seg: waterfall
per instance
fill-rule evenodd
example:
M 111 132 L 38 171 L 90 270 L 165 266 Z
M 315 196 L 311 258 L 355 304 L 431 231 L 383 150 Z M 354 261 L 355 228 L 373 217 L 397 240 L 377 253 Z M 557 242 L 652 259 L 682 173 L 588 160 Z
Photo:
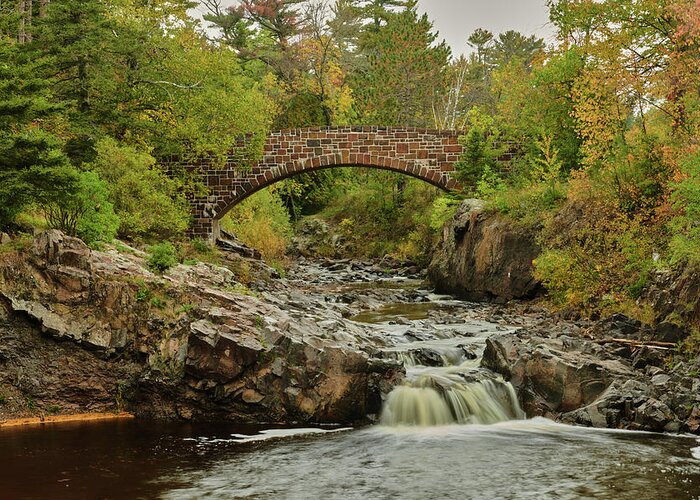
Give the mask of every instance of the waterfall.
M 469 366 L 444 368 L 416 369 L 405 384 L 395 388 L 389 395 L 382 410 L 381 423 L 388 426 L 434 426 L 452 424 L 491 424 L 509 420 L 525 418 L 512 385 L 489 372 L 482 370 L 475 370 Z

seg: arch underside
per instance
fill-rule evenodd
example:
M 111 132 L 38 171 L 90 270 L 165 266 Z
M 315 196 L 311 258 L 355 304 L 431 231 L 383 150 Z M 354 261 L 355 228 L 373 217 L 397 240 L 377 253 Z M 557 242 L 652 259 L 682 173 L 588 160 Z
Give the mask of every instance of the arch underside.
M 257 192 L 283 180 L 305 173 L 332 168 L 371 168 L 392 171 L 422 180 L 444 191 L 449 191 L 458 187 L 451 170 L 441 171 L 439 167 L 422 165 L 414 161 L 385 157 L 368 157 L 368 155 L 360 155 L 342 158 L 337 155 L 327 155 L 327 156 L 297 161 L 286 165 L 259 164 L 266 172 L 255 176 L 251 176 L 250 181 L 229 196 L 224 199 L 213 218 L 215 220 L 220 220 L 236 205 Z

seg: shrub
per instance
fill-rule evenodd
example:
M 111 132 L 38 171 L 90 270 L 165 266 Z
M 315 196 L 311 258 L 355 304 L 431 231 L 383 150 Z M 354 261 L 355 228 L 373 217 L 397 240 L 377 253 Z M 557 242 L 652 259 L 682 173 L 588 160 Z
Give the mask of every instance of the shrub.
M 556 305 L 573 307 L 590 312 L 606 313 L 630 307 L 634 299 L 641 294 L 654 264 L 654 250 L 661 237 L 642 220 L 631 218 L 620 212 L 616 200 L 612 197 L 607 199 L 598 196 L 569 202 L 555 215 L 547 220 L 539 240 L 544 252 L 535 260 L 535 275 L 544 284 Z
M 155 159 L 149 154 L 128 146 L 121 145 L 111 138 L 100 140 L 96 147 L 98 157 L 87 167 L 100 174 L 110 185 L 110 199 L 114 204 L 114 210 L 120 218 L 119 235 L 126 238 L 171 238 L 182 234 L 188 227 L 190 214 L 188 203 L 181 191 L 178 182 L 170 178 L 156 163 Z
M 455 166 L 459 180 L 467 186 L 474 186 L 482 176 L 485 169 L 492 167 L 491 162 L 486 153 L 486 142 L 483 136 L 483 132 L 476 128 L 472 128 L 460 141 L 464 147 L 464 151 L 459 161 Z
M 671 198 L 677 213 L 670 221 L 669 228 L 673 234 L 669 246 L 669 257 L 673 264 L 684 263 L 696 266 L 700 266 L 700 222 L 700 152 L 686 158 L 682 165 L 682 172 L 683 178 L 674 184 L 675 189 Z
M 433 231 L 437 232 L 441 231 L 446 222 L 454 217 L 456 211 L 459 205 L 459 201 L 445 196 L 440 196 L 433 203 L 430 212 L 430 227 Z
M 497 145 L 502 134 L 495 122 L 494 118 L 486 114 L 478 108 L 472 108 L 468 114 L 469 129 L 466 135 L 460 137 L 459 140 L 463 147 L 463 152 L 455 166 L 457 176 L 462 183 L 464 188 L 474 190 L 486 171 L 494 171 L 498 158 L 502 156 L 505 151 L 502 146 Z
M 149 268 L 155 272 L 162 273 L 179 263 L 178 252 L 173 244 L 169 242 L 165 242 L 159 244 L 153 245 L 148 248 L 150 255 L 148 262 Z
M 50 227 L 62 230 L 72 236 L 80 236 L 86 243 L 93 243 L 99 241 L 110 241 L 115 237 L 119 223 L 119 219 L 114 212 L 112 205 L 108 199 L 109 194 L 107 186 L 103 180 L 94 172 L 80 172 L 77 192 L 71 193 L 66 193 L 62 199 L 44 204 L 44 209 L 47 221 Z
M 192 246 L 194 250 L 200 253 L 204 254 L 208 254 L 212 253 L 212 248 L 211 244 L 201 238 L 197 238 L 192 241 Z
M 283 258 L 291 240 L 292 234 L 292 227 L 289 214 L 281 200 L 277 194 L 268 189 L 259 192 L 240 203 L 221 221 L 223 229 L 232 232 L 247 245 L 260 251 L 264 258 L 268 260 L 277 260 Z

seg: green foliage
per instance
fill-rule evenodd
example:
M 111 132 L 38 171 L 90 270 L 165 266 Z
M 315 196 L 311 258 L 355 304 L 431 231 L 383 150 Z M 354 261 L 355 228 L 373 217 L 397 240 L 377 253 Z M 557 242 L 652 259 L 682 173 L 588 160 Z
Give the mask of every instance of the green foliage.
M 173 2 L 149 2 L 148 6 L 129 0 L 121 2 L 85 2 L 78 0 L 51 2 L 44 18 L 35 21 L 35 43 L 28 44 L 26 49 L 39 64 L 44 78 L 56 80 L 54 87 L 56 98 L 66 106 L 70 131 L 76 136 L 84 136 L 83 146 L 74 150 L 80 155 L 85 154 L 86 145 L 94 145 L 103 133 L 137 142 L 146 140 L 158 156 L 174 155 L 193 156 L 204 154 L 223 154 L 240 134 L 266 129 L 270 119 L 270 107 L 252 81 L 240 73 L 237 57 L 228 50 L 215 50 L 208 48 L 186 17 L 178 19 L 171 16 Z
M 544 207 L 553 208 L 560 201 L 566 198 L 566 193 L 562 190 L 561 185 L 562 162 L 559 158 L 559 150 L 553 144 L 553 140 L 551 136 L 543 136 L 541 140 L 534 141 L 541 155 L 531 159 L 530 174 L 534 185 L 540 184 L 542 187 L 541 201 Z
M 7 253 L 21 252 L 25 252 L 31 248 L 33 242 L 33 238 L 31 235 L 20 233 L 14 237 L 11 241 L 0 245 L 0 255 Z
M 491 65 L 497 67 L 506 67 L 514 61 L 527 67 L 530 66 L 536 54 L 542 51 L 545 46 L 544 40 L 532 35 L 528 37 L 512 30 L 510 30 L 499 34 L 499 35 L 493 39 L 493 43 L 486 50 L 486 62 Z
M 595 197 L 583 199 L 569 204 L 547 221 L 541 237 L 542 254 L 535 260 L 536 276 L 547 288 L 556 305 L 572 307 L 591 313 L 608 313 L 625 308 L 634 308 L 632 300 L 639 296 L 650 272 L 654 267 L 654 250 L 658 235 L 641 220 L 628 218 L 625 214 L 619 212 L 614 198 Z
M 158 309 L 163 309 L 166 307 L 166 303 L 162 298 L 155 296 L 151 298 L 150 305 Z
M 614 189 L 621 210 L 629 214 L 642 213 L 650 213 L 662 202 L 666 192 L 666 188 L 673 171 L 664 161 L 662 147 L 654 136 L 644 134 L 639 137 L 631 137 L 624 145 L 620 146 L 618 157 L 611 160 L 609 164 L 612 168 L 607 173 L 610 184 Z
M 181 307 L 176 310 L 176 315 L 187 314 L 188 314 L 194 310 L 195 306 L 192 304 L 183 304 Z
M 476 184 L 476 192 L 477 197 L 483 200 L 494 200 L 501 194 L 507 190 L 507 186 L 502 176 L 492 170 L 489 166 L 485 166 L 482 172 L 481 177 Z M 501 211 L 508 211 L 503 207 Z
M 323 169 L 298 175 L 284 181 L 275 186 L 274 191 L 283 201 L 289 212 L 295 220 L 304 215 L 309 215 L 317 212 L 329 203 L 334 195 L 334 190 L 342 175 L 338 169 Z
M 324 113 L 323 103 L 317 95 L 306 92 L 295 95 L 287 102 L 284 110 L 276 119 L 274 129 L 290 129 L 302 126 L 308 127 L 319 126 L 329 126 L 326 116 Z
M 674 183 L 674 191 L 671 198 L 677 213 L 669 222 L 669 226 L 672 236 L 669 245 L 669 256 L 672 263 L 696 266 L 700 266 L 700 211 L 700 153 L 696 153 L 686 158 L 682 166 L 682 179 Z
M 179 263 L 179 256 L 177 250 L 173 244 L 169 242 L 163 242 L 149 247 L 148 250 L 150 254 L 148 261 L 149 268 L 155 272 L 162 273 Z
M 221 220 L 222 228 L 235 234 L 246 244 L 260 251 L 265 258 L 271 260 L 278 260 L 284 257 L 292 236 L 292 227 L 289 214 L 279 196 L 273 190 L 265 189 L 246 199 L 234 208 Z
M 497 145 L 501 134 L 493 119 L 478 108 L 472 108 L 468 114 L 469 128 L 467 134 L 458 138 L 465 149 L 455 165 L 457 176 L 466 189 L 474 190 L 477 184 L 485 175 L 491 176 L 496 169 L 497 160 L 504 152 L 502 148 Z
M 80 172 L 78 176 L 79 180 L 78 189 L 73 193 L 66 193 L 60 200 L 42 204 L 50 227 L 59 229 L 73 236 L 78 236 L 88 243 L 100 241 L 110 241 L 115 237 L 119 223 L 119 219 L 114 213 L 112 205 L 107 198 L 109 194 L 106 183 L 100 179 L 98 175 L 93 172 Z
M 530 158 L 530 167 L 523 174 L 511 176 L 507 181 L 501 176 L 486 167 L 476 187 L 476 193 L 479 198 L 486 200 L 489 206 L 509 216 L 527 226 L 537 226 L 547 214 L 558 207 L 566 198 L 566 189 L 561 179 L 561 173 L 562 165 L 558 157 L 558 150 L 553 146 L 551 137 L 545 137 L 536 141 L 536 145 L 539 150 L 539 156 Z
M 576 129 L 576 123 L 573 116 L 574 104 L 572 89 L 574 83 L 580 76 L 584 67 L 584 58 L 578 50 L 571 48 L 560 53 L 552 54 L 546 64 L 535 68 L 532 74 L 533 91 L 525 93 L 519 104 L 513 103 L 523 111 L 522 118 L 518 125 L 526 130 L 528 136 L 546 135 L 552 138 L 552 146 L 558 151 L 563 173 L 568 173 L 580 165 L 581 139 Z
M 437 232 L 441 231 L 446 222 L 453 218 L 459 205 L 459 200 L 454 199 L 446 196 L 441 196 L 436 198 L 432 205 L 430 213 L 430 227 L 433 231 Z
M 119 236 L 126 238 L 166 239 L 182 235 L 189 225 L 189 205 L 182 192 L 180 184 L 166 175 L 157 165 L 153 157 L 132 147 L 120 145 L 113 139 L 108 138 L 100 141 L 96 146 L 97 155 L 94 162 L 87 167 L 98 173 L 110 186 L 110 199 L 114 204 L 115 213 L 120 217 Z
M 700 356 L 700 329 L 696 327 L 690 329 L 690 334 L 687 338 L 683 340 L 678 349 L 681 355 L 688 361 L 693 362 Z M 700 375 L 696 372 L 693 376 L 697 377 Z
M 55 137 L 40 130 L 29 130 L 22 134 L 5 133 L 0 134 L 0 200 L 0 227 L 5 227 L 14 222 L 19 213 L 36 202 L 50 204 L 59 203 L 72 196 L 81 183 L 78 173 L 69 166 L 67 159 L 60 150 L 60 143 Z
M 322 218 L 328 220 L 339 229 L 346 242 L 347 251 L 358 257 L 382 257 L 388 254 L 426 264 L 437 234 L 430 224 L 442 216 L 447 216 L 448 209 L 439 203 L 433 208 L 438 193 L 437 189 L 420 180 L 410 178 L 400 173 L 375 169 L 353 168 L 345 170 L 330 202 L 324 210 L 318 214 Z
M 459 161 L 455 166 L 461 182 L 468 186 L 472 186 L 476 184 L 478 180 L 482 178 L 486 169 L 491 170 L 493 166 L 493 159 L 487 157 L 486 152 L 487 144 L 482 131 L 474 126 L 461 140 L 464 150 Z
M 67 157 L 62 153 L 62 141 L 54 134 L 36 126 L 55 115 L 59 108 L 51 104 L 50 83 L 41 78 L 36 62 L 27 57 L 16 44 L 0 35 L 0 229 L 13 223 L 18 215 L 36 201 L 52 202 L 75 190 L 78 183 L 76 172 L 70 168 Z
M 212 245 L 208 242 L 200 238 L 196 238 L 191 242 L 194 249 L 198 252 L 204 254 L 211 254 L 213 250 Z
M 136 295 L 136 299 L 138 302 L 142 302 L 146 301 L 151 298 L 152 294 L 152 290 L 148 287 L 145 285 L 141 285 L 137 291 Z
M 437 42 L 437 36 L 427 15 L 418 15 L 416 2 L 410 1 L 402 11 L 388 15 L 381 26 L 377 25 L 363 34 L 361 44 L 367 55 L 367 67 L 351 76 L 361 123 L 367 124 L 390 125 L 427 126 L 433 123 L 433 100 L 435 95 L 445 88 L 445 74 L 447 69 L 450 50 L 444 41 Z
M 258 315 L 256 315 L 254 320 L 256 328 L 261 330 L 262 329 L 264 328 L 265 324 L 264 318 L 262 316 Z

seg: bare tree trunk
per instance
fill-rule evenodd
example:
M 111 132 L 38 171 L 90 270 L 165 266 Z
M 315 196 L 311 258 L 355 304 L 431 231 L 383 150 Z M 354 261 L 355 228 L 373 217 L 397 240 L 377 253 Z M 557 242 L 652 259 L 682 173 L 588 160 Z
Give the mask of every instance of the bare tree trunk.
M 18 12 L 20 16 L 19 22 L 18 33 L 18 41 L 21 45 L 26 42 L 26 0 L 19 0 L 18 7 Z
M 32 32 L 33 8 L 33 0 L 25 0 L 26 21 L 25 32 L 25 41 L 32 41 Z
M 47 8 L 50 1 L 51 0 L 39 0 L 39 17 L 43 19 L 46 15 Z

